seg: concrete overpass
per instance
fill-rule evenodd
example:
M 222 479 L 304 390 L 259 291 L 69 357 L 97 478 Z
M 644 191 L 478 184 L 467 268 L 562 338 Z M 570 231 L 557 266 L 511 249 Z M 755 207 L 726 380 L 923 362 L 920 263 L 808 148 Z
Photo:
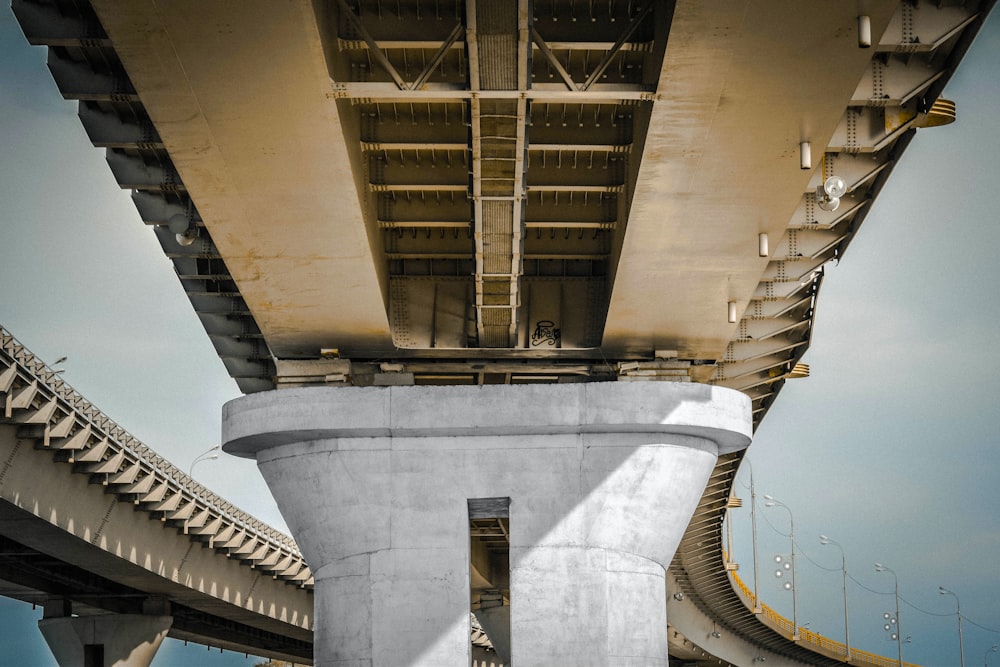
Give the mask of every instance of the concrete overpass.
M 801 3 L 468 3 L 377 2 L 261 6 L 258 13 L 183 5 L 162 14 L 157 7 L 104 1 L 65 12 L 62 4 L 14 3 L 29 38 L 51 45 L 53 74 L 65 96 L 81 100 L 81 120 L 153 226 L 226 366 L 249 393 L 277 387 L 299 387 L 276 395 L 260 395 L 228 408 L 229 451 L 256 456 L 294 530 L 305 505 L 299 457 L 340 459 L 372 438 L 389 438 L 374 457 L 405 458 L 401 437 L 453 449 L 474 425 L 488 438 L 511 438 L 500 449 L 509 452 L 527 434 L 576 433 L 578 446 L 600 434 L 616 444 L 642 432 L 622 467 L 651 465 L 644 457 L 671 454 L 658 465 L 689 493 L 664 510 L 676 522 L 673 531 L 661 525 L 637 552 L 653 564 L 668 564 L 690 598 L 727 623 L 731 586 L 719 588 L 718 521 L 745 436 L 759 423 L 785 380 L 805 370 L 796 366 L 807 345 L 823 264 L 840 258 L 916 128 L 942 122 L 954 110 L 935 101 L 992 3 L 871 3 L 860 18 L 855 7 L 803 7 Z M 360 576 L 349 559 L 365 555 L 370 583 L 377 575 L 399 584 L 397 563 L 372 563 L 370 545 L 354 552 L 320 541 L 303 545 L 330 592 L 319 614 L 343 621 L 338 600 L 349 577 Z M 465 642 L 455 608 L 420 636 L 433 664 Z M 507 561 L 539 565 L 520 572 L 524 582 L 541 582 L 553 544 L 511 542 Z M 641 391 L 597 382 L 673 379 L 739 390 L 750 400 L 745 427 L 734 399 L 704 389 L 644 384 Z M 375 619 L 343 659 L 392 663 Z M 408 385 L 593 384 L 587 389 L 405 389 Z M 401 497 L 371 497 L 360 504 L 386 512 L 377 521 L 413 521 Z M 641 647 L 585 645 L 581 653 L 663 655 L 654 631 Z M 683 414 L 680 422 L 626 406 L 643 399 L 675 415 L 678 405 L 703 402 L 710 414 Z M 554 543 L 620 555 L 619 535 L 592 544 L 570 530 Z M 502 567 L 472 601 L 498 588 L 503 613 L 519 614 Z M 545 639 L 525 635 L 520 663 L 543 660 Z M 511 463 L 489 458 L 474 462 L 463 482 L 480 470 L 494 476 Z M 608 499 L 621 496 L 621 488 L 578 479 L 578 490 L 607 492 Z M 452 405 L 457 415 L 429 425 L 420 412 Z M 555 395 L 579 408 L 578 424 L 548 403 Z M 795 628 L 774 646 L 798 656 Z M 560 528 L 584 498 L 537 531 Z M 335 621 L 319 645 L 344 646 Z M 594 638 L 617 637 L 611 611 Z M 328 469 L 315 479 L 315 493 L 338 478 Z M 560 598 L 582 620 L 592 606 Z M 344 544 L 358 538 L 354 526 L 336 525 Z M 531 626 L 530 615 L 507 622 L 516 634 Z M 466 516 L 504 526 L 511 515 Z M 327 531 L 329 525 L 298 525 L 308 536 Z M 339 408 L 360 419 L 326 419 Z M 343 394 L 312 385 L 347 385 Z M 534 404 L 550 409 L 521 419 Z
M 300 662 L 312 659 L 312 575 L 293 540 L 213 494 L 130 435 L 65 383 L 59 374 L 29 352 L 8 332 L 0 328 L 0 499 L 0 594 L 44 606 L 45 616 L 40 626 L 61 665 L 102 663 L 79 662 L 87 645 L 106 644 L 108 664 L 147 664 L 164 636 Z M 118 663 L 119 651 L 135 661 Z M 107 638 L 118 634 L 119 644 Z

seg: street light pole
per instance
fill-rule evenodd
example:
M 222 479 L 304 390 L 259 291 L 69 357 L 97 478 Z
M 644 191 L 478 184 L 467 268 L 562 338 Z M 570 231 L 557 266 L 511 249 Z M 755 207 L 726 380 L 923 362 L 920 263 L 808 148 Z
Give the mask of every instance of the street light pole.
M 762 612 L 762 607 L 760 601 L 758 587 L 758 546 L 756 524 L 756 498 L 752 465 L 748 459 L 743 459 L 749 467 L 750 473 L 751 513 L 752 535 L 753 562 L 754 594 L 754 607 L 753 611 L 756 615 Z
M 192 462 L 189 468 L 188 476 L 193 478 L 193 470 L 196 464 L 203 461 L 218 459 L 219 455 L 213 452 L 220 449 L 220 445 L 215 445 L 197 456 Z
M 961 667 L 965 667 L 964 650 L 964 643 L 961 611 L 959 598 L 957 594 L 939 585 L 939 594 L 943 595 L 947 594 L 953 596 L 956 600 L 959 632 L 960 646 Z
M 987 650 L 984 654 L 984 667 L 988 667 L 988 657 L 991 652 L 995 653 L 998 649 L 998 644 L 993 644 L 991 648 Z
M 902 638 L 899 617 L 899 604 L 898 577 L 894 571 L 880 563 L 875 563 L 875 570 L 878 572 L 886 571 L 892 574 L 894 579 L 895 607 L 896 629 L 896 638 L 898 649 L 898 667 L 903 667 L 902 644 Z
M 793 598 L 793 626 L 792 641 L 799 641 L 799 636 L 797 618 L 797 599 L 796 576 L 795 541 L 794 520 L 792 512 L 788 506 L 765 493 L 765 506 L 768 507 L 776 506 L 784 508 L 788 513 L 790 522 L 790 535 L 791 551 L 790 555 L 792 576 L 791 587 Z
M 820 545 L 826 545 L 831 544 L 839 548 L 842 558 L 843 591 L 844 601 L 845 631 L 845 637 L 846 655 L 848 662 L 851 657 L 849 627 L 848 607 L 847 584 L 846 558 L 842 545 L 835 541 L 825 535 L 820 535 Z

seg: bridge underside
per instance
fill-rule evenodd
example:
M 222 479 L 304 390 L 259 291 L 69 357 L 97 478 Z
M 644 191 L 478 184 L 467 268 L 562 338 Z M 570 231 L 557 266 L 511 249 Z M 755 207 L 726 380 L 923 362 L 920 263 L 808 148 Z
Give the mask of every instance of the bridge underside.
M 713 382 L 748 392 L 759 420 L 807 346 L 822 266 L 841 256 L 914 128 L 927 124 L 931 108 L 990 3 L 868 3 L 873 48 L 859 48 L 856 7 L 755 1 L 630 3 L 616 0 L 493 3 L 473 0 L 323 0 L 295 3 L 173 3 L 168 13 L 152 2 L 14 0 L 15 11 L 32 43 L 50 45 L 50 68 L 65 97 L 79 100 L 81 121 L 159 238 L 227 368 L 247 393 L 285 384 L 475 384 L 660 378 Z M 816 188 L 832 175 L 843 179 L 846 192 L 837 211 L 825 210 Z
M 79 100 L 82 124 L 157 235 L 226 367 L 245 392 L 313 385 L 499 384 L 655 380 L 708 382 L 748 394 L 756 427 L 786 379 L 808 372 L 797 365 L 808 344 L 824 265 L 841 258 L 915 130 L 953 119 L 955 107 L 935 103 L 993 2 L 866 2 L 867 46 L 856 5 L 740 0 L 491 2 L 487 0 L 321 0 L 293 2 L 172 3 L 168 12 L 155 2 L 15 0 L 14 8 L 31 42 L 50 46 L 50 69 L 65 98 Z M 793 656 L 805 651 L 779 632 L 752 627 L 722 568 L 720 522 L 739 454 L 721 459 L 670 568 L 686 596 L 735 633 Z M 839 207 L 822 188 L 831 178 L 838 182 Z

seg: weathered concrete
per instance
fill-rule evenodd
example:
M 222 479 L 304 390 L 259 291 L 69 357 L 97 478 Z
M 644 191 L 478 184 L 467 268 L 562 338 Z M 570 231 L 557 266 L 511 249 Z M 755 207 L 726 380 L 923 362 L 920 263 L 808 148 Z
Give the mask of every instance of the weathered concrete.
M 103 657 L 102 667 L 148 667 L 171 626 L 172 617 L 135 614 L 111 614 L 95 616 L 46 618 L 39 620 L 38 625 L 57 662 L 60 667 L 89 667 L 90 663 L 85 659 L 85 646 L 100 645 Z
M 314 388 L 252 394 L 225 405 L 222 436 L 227 452 L 254 456 L 314 573 L 316 584 L 315 664 L 343 667 L 462 666 L 469 665 L 469 498 L 510 497 L 511 633 L 512 663 L 521 667 L 666 665 L 667 655 L 664 569 L 673 554 L 718 455 L 750 443 L 749 399 L 734 391 L 703 385 L 672 383 L 593 383 L 589 384 L 456 387 Z

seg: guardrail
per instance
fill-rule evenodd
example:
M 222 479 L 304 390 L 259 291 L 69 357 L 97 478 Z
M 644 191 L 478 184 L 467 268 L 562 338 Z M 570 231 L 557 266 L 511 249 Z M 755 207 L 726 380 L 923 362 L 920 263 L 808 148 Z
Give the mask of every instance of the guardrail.
M 0 420 L 20 424 L 19 437 L 35 438 L 43 448 L 53 451 L 55 459 L 71 463 L 75 473 L 86 474 L 120 496 L 125 496 L 141 508 L 159 517 L 161 521 L 181 529 L 190 539 L 203 542 L 252 567 L 269 572 L 276 578 L 301 588 L 312 588 L 313 580 L 310 570 L 292 538 L 245 512 L 206 488 L 141 442 L 88 401 L 62 378 L 57 371 L 45 364 L 0 325 Z
M 846 645 L 802 627 L 794 628 L 792 621 L 782 616 L 772 608 L 760 601 L 736 573 L 735 569 L 727 568 L 734 588 L 749 611 L 753 611 L 756 607 L 760 609 L 760 615 L 770 622 L 768 624 L 783 631 L 791 641 L 793 637 L 793 630 L 797 629 L 799 637 L 798 644 L 817 648 L 818 652 L 831 654 L 850 664 L 875 667 L 898 667 L 899 663 L 898 659 L 883 656 L 851 647 L 849 659 Z M 915 663 L 904 662 L 904 667 L 921 667 Z M 728 563 L 728 555 L 724 553 L 724 561 Z

